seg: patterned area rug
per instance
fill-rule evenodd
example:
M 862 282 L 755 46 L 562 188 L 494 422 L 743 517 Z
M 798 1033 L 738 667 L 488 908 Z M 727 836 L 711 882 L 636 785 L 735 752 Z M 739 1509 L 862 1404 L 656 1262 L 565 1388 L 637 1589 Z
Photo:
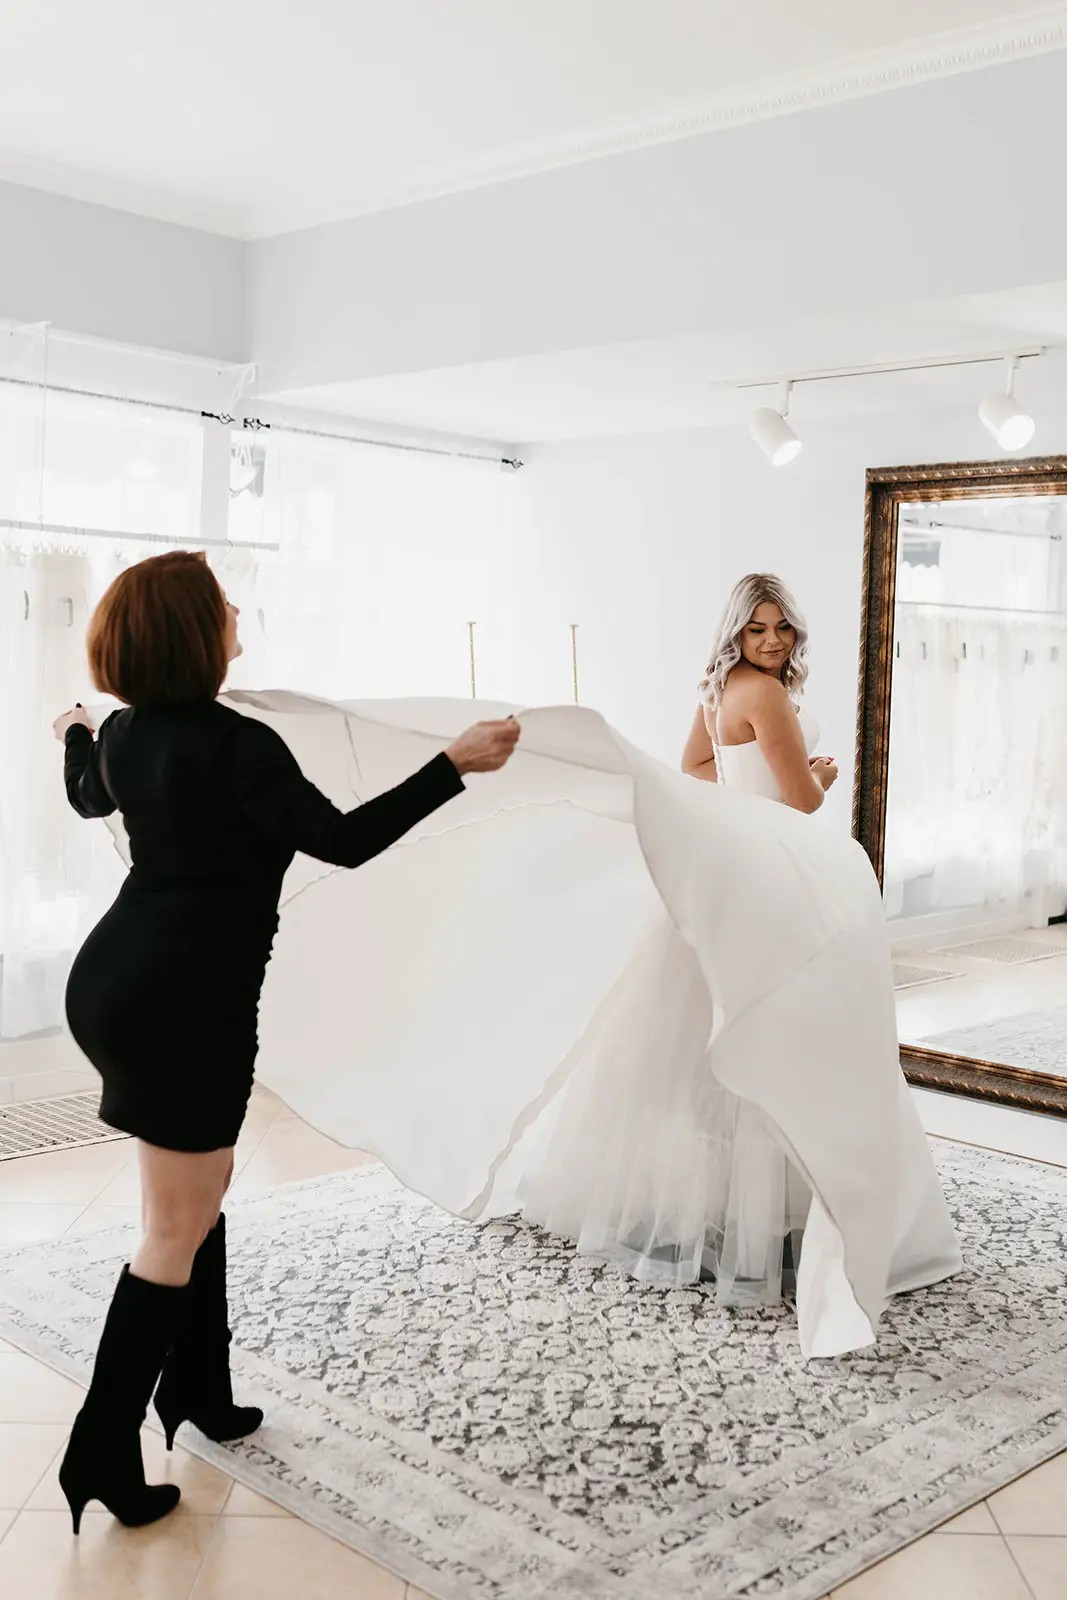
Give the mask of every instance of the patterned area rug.
M 968 1271 L 953 1282 L 895 1301 L 876 1351 L 829 1364 L 801 1360 L 791 1309 L 725 1313 L 706 1290 L 653 1291 L 582 1260 L 546 1235 L 506 1222 L 476 1228 L 457 1223 L 402 1190 L 379 1168 L 291 1186 L 232 1209 L 233 1277 L 241 1398 L 263 1402 L 270 1421 L 258 1436 L 231 1450 L 203 1444 L 203 1456 L 442 1600 L 709 1600 L 729 1596 L 811 1600 L 1067 1446 L 1067 1172 L 945 1145 L 938 1158 L 965 1242 Z M 82 1379 L 129 1234 L 115 1231 L 0 1256 L 0 1335 Z
M 1028 1012 L 934 1035 L 921 1042 L 947 1053 L 1067 1077 L 1067 1007 L 1049 1010 Z

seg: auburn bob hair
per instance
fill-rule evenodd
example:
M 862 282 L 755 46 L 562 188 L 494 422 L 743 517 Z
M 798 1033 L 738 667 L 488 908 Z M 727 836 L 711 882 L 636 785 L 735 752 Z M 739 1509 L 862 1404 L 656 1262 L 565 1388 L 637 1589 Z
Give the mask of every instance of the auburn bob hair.
M 175 552 L 152 557 L 125 570 L 110 586 L 95 609 L 88 629 L 87 648 L 90 671 L 95 688 L 132 706 L 182 704 L 214 699 L 220 691 L 228 666 L 226 642 L 227 608 L 221 588 L 202 554 Z

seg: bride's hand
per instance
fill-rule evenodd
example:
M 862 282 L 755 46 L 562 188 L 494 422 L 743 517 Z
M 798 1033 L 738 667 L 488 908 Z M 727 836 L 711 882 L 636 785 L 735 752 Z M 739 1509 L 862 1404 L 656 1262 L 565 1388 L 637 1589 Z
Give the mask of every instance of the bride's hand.
M 504 766 L 513 753 L 519 738 L 520 730 L 517 720 L 513 717 L 505 720 L 483 722 L 475 725 L 459 737 L 446 753 L 461 775 L 473 772 L 489 772 L 498 770 Z
M 833 758 L 818 757 L 811 759 L 809 764 L 814 776 L 825 792 L 829 790 L 837 780 L 839 773 L 837 765 Z
M 65 741 L 67 731 L 74 726 L 85 726 L 91 734 L 95 732 L 94 724 L 87 711 L 80 705 L 57 718 L 53 724 L 53 731 L 56 738 L 61 743 Z

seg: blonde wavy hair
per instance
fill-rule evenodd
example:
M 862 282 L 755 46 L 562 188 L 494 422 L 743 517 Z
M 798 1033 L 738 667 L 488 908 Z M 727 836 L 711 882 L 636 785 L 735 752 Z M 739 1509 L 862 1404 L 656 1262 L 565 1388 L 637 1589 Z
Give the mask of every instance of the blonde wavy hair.
M 732 592 L 713 644 L 705 674 L 699 685 L 700 698 L 714 710 L 718 707 L 729 676 L 742 659 L 741 635 L 760 605 L 770 603 L 777 605 L 796 633 L 794 647 L 781 675 L 781 681 L 792 698 L 797 699 L 802 693 L 808 674 L 808 628 L 794 596 L 782 580 L 771 574 L 750 574 L 739 581 Z

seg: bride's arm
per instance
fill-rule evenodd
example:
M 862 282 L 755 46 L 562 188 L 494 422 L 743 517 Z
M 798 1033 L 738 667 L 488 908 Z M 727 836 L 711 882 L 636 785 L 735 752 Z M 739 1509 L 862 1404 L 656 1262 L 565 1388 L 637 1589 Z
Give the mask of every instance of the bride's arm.
M 681 767 L 685 774 L 705 781 L 718 782 L 713 743 L 706 725 L 704 707 L 701 703 L 698 708 L 683 751 Z
M 747 683 L 745 713 L 755 733 L 760 749 L 778 784 L 784 803 L 802 812 L 813 813 L 821 807 L 825 798 L 825 790 L 809 760 L 795 707 L 781 683 L 767 676 Z

